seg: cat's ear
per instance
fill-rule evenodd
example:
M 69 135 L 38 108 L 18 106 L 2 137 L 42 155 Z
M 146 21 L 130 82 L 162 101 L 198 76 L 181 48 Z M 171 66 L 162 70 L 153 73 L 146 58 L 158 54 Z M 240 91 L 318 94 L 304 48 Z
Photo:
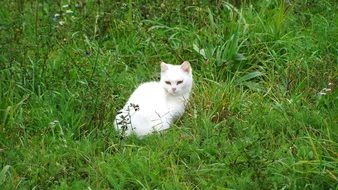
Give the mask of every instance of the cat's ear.
M 168 70 L 168 67 L 166 63 L 162 62 L 161 61 L 160 67 L 161 65 L 161 72 L 166 72 L 164 71 Z
M 191 67 L 189 62 L 188 61 L 184 61 L 181 65 L 181 69 L 185 72 L 190 73 L 191 71 Z

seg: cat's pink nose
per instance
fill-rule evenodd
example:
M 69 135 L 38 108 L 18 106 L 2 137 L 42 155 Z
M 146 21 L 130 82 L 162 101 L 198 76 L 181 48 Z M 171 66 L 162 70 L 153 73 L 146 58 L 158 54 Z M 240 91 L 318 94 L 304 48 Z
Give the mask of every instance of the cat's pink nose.
M 172 88 L 172 91 L 175 92 L 176 90 L 176 88 Z

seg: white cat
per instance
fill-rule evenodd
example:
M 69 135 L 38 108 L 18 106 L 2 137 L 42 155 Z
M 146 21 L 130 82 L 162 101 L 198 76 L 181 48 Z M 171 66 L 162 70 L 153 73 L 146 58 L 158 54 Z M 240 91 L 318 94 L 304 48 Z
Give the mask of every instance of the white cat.
M 118 112 L 114 122 L 115 128 L 124 135 L 129 135 L 133 133 L 140 137 L 150 134 L 156 131 L 161 131 L 169 128 L 173 121 L 183 114 L 185 109 L 185 106 L 189 98 L 191 92 L 193 80 L 192 75 L 192 69 L 188 61 L 184 61 L 181 65 L 172 65 L 161 62 L 161 79 L 157 82 L 154 81 L 141 84 L 132 94 L 123 109 Z

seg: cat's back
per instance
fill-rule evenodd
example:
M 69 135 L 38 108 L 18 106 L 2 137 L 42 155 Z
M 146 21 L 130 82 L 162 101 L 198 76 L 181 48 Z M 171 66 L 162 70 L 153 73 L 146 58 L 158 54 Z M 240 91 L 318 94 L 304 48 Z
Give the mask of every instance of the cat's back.
M 128 101 L 130 103 L 139 104 L 137 105 L 142 105 L 147 104 L 145 105 L 153 104 L 157 104 L 163 101 L 163 100 L 165 93 L 163 88 L 162 88 L 160 83 L 155 81 L 153 82 L 147 82 L 142 84 L 138 86 L 136 90 L 133 92 Z

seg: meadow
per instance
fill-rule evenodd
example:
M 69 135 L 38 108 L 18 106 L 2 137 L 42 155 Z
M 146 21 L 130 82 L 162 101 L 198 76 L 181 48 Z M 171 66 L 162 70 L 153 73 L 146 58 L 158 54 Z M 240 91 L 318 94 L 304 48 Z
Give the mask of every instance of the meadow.
M 338 189 L 338 92 L 336 87 L 338 83 L 338 37 L 337 20 L 338 4 L 333 0 L 277 0 L 153 1 L 145 0 L 111 1 L 107 0 L 49 1 L 2 0 L 0 8 L 0 189 L 303 189 Z M 193 68 L 194 84 L 192 97 L 184 115 L 165 133 L 150 135 L 141 140 L 135 137 L 121 138 L 113 127 L 114 115 L 124 104 L 132 92 L 140 83 L 159 79 L 160 61 L 179 65 L 185 60 L 189 60 Z

